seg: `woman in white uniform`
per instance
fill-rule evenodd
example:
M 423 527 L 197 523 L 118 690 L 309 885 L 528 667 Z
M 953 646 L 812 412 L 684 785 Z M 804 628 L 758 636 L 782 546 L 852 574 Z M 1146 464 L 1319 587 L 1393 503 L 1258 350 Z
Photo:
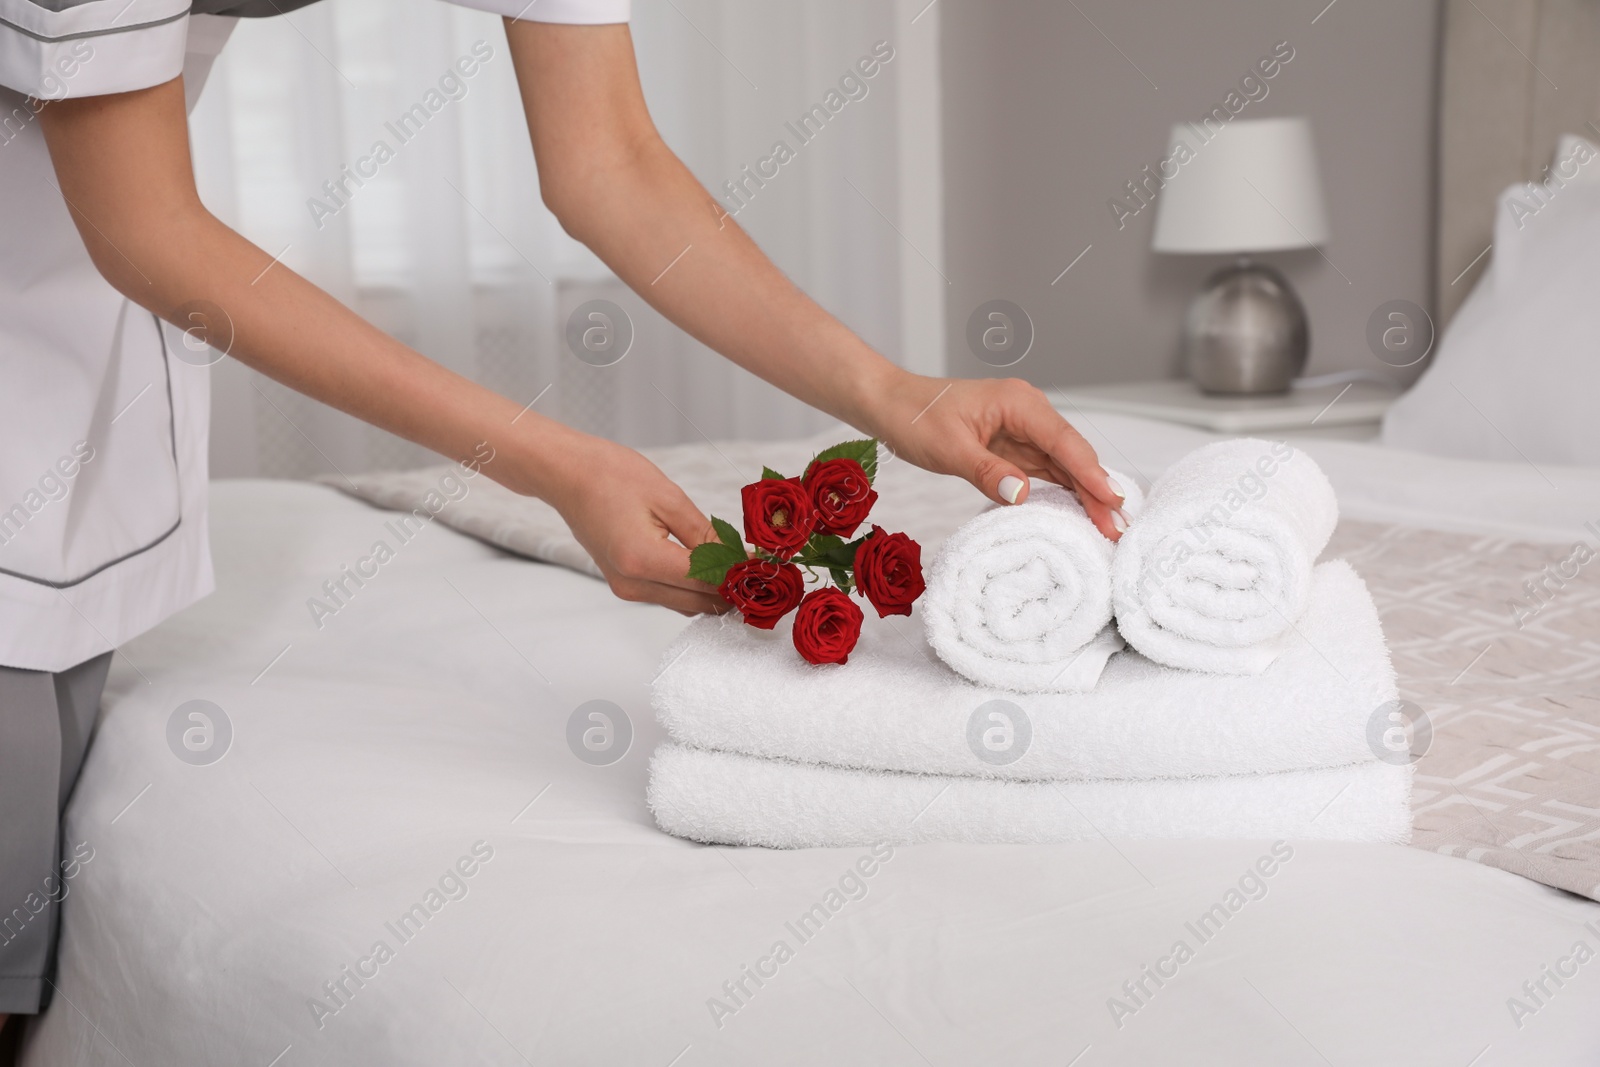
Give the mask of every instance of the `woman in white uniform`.
M 305 6 L 301 0 L 0 0 L 0 520 L 0 1013 L 35 1013 L 49 1002 L 57 898 L 75 846 L 59 841 L 58 821 L 91 733 L 111 651 L 212 589 L 206 526 L 207 370 L 176 357 L 160 319 L 209 339 L 231 333 L 230 355 L 278 381 L 456 460 L 494 452 L 483 472 L 515 491 L 541 497 L 559 509 L 619 596 L 692 613 L 724 609 L 711 587 L 686 579 L 688 548 L 707 537 L 708 518 L 653 465 L 632 450 L 569 429 L 448 371 L 380 332 L 206 212 L 191 177 L 186 111 L 234 20 Z M 504 15 L 545 201 L 565 227 L 672 321 L 741 366 L 892 446 L 901 459 L 967 479 L 995 502 L 1020 503 L 1032 475 L 1075 487 L 1107 536 L 1120 532 L 1119 497 L 1086 442 L 1025 382 L 928 379 L 897 369 L 791 285 L 658 138 L 641 96 L 628 29 L 628 0 L 458 0 Z

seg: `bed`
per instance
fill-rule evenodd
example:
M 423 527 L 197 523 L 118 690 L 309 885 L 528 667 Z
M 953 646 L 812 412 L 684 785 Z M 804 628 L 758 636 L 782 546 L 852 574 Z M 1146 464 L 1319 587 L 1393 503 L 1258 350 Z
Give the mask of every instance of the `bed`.
M 779 851 L 709 848 L 659 833 L 643 803 L 647 756 L 663 735 L 647 709 L 648 684 L 682 619 L 663 610 L 617 602 L 589 576 L 528 561 L 436 524 L 419 532 L 319 630 L 307 604 L 395 518 L 327 487 L 299 483 L 216 482 L 211 506 L 219 592 L 126 648 L 114 665 L 99 736 L 70 812 L 68 836 L 93 848 L 67 895 L 59 1003 L 32 1035 L 24 1064 L 310 1064 L 1121 1063 L 1593 1064 L 1600 1053 L 1600 963 L 1576 964 L 1575 945 L 1600 946 L 1600 904 L 1445 849 L 1304 842 L 1089 841 L 1051 846 L 917 845 L 870 859 L 866 849 Z M 1600 496 L 1600 470 L 1559 469 L 1567 493 L 1554 493 L 1527 466 L 1437 459 L 1354 442 L 1307 442 L 1356 522 L 1421 521 L 1482 540 L 1569 541 Z M 1205 437 L 1197 431 L 1106 414 L 1086 427 L 1102 452 L 1148 476 Z M 577 758 L 566 737 L 573 709 L 598 698 L 623 708 L 634 732 L 625 756 L 601 767 Z M 185 762 L 170 727 L 176 710 L 201 699 L 223 710 L 231 733 L 214 763 Z M 865 862 L 874 873 L 826 925 L 801 944 L 787 926 Z M 1191 925 L 1265 861 L 1264 891 L 1202 943 Z M 793 959 L 766 963 L 777 940 L 793 942 Z M 1458 670 L 1478 649 L 1463 642 L 1447 666 Z

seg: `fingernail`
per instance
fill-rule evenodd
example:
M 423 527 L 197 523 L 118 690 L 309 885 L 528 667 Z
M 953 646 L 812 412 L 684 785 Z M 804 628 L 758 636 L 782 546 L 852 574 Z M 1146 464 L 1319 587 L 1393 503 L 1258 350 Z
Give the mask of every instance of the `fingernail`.
M 1113 478 L 1106 474 L 1106 481 L 1115 494 L 1121 499 L 1126 500 L 1126 494 L 1118 482 Z
M 1022 479 L 1009 475 L 1002 478 L 998 487 L 1001 497 L 1011 504 L 1015 504 L 1024 487 L 1024 483 Z
M 1112 512 L 1112 524 L 1119 534 L 1125 532 L 1128 527 L 1128 521 L 1126 517 L 1120 509 L 1114 509 Z

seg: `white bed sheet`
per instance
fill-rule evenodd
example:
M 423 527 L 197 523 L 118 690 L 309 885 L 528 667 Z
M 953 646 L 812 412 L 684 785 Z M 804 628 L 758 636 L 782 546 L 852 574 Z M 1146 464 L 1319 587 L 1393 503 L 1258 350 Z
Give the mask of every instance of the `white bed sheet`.
M 319 486 L 225 481 L 212 489 L 218 593 L 129 646 L 114 664 L 102 725 L 69 814 L 69 833 L 96 849 L 67 896 L 59 999 L 30 1038 L 25 1065 L 355 1064 L 1057 1064 L 1592 1064 L 1600 1060 L 1600 960 L 1592 960 L 1518 1021 L 1507 1002 L 1582 941 L 1600 950 L 1600 906 L 1492 868 L 1400 847 L 1306 842 L 1205 945 L 1187 929 L 1269 849 L 1270 842 L 1100 842 L 1045 846 L 930 845 L 902 848 L 804 945 L 785 927 L 832 888 L 865 851 L 706 849 L 659 833 L 643 804 L 647 756 L 664 734 L 648 713 L 648 681 L 682 620 L 664 610 L 616 602 L 590 577 L 513 558 L 436 525 L 407 545 L 319 632 L 305 601 L 382 536 L 388 516 Z M 1516 522 L 1517 534 L 1560 539 L 1583 511 L 1499 464 L 1466 465 L 1331 441 L 1310 445 L 1353 511 L 1433 507 L 1441 524 Z M 594 697 L 622 705 L 637 731 L 630 752 L 607 768 L 580 762 L 564 741 L 569 713 Z M 1085 428 L 1109 456 L 1150 476 L 1197 435 L 1137 420 L 1097 416 Z M 208 767 L 181 763 L 166 746 L 167 719 L 179 704 L 199 697 L 223 707 L 235 729 L 228 755 Z M 387 928 L 481 840 L 495 855 L 403 946 Z M 719 1029 L 707 1003 L 782 938 L 796 951 Z M 1183 938 L 1195 956 L 1119 1026 L 1107 1002 Z M 395 952 L 320 1029 L 308 1002 L 381 939 Z

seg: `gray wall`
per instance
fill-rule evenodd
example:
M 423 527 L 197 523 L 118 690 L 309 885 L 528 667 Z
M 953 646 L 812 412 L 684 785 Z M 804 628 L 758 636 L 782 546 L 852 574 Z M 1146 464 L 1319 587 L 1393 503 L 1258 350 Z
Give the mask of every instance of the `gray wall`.
M 1105 0 L 942 0 L 949 362 L 953 374 L 1015 373 L 1045 386 L 1170 377 L 1179 374 L 1182 311 L 1207 274 L 1230 257 L 1156 255 L 1149 247 L 1156 206 L 1146 207 L 1119 231 L 1107 201 L 1163 155 L 1172 122 L 1199 121 L 1275 43 L 1288 40 L 1296 54 L 1240 118 L 1305 115 L 1312 120 L 1328 202 L 1332 238 L 1325 249 L 1262 255 L 1289 275 L 1307 305 L 1313 331 L 1309 373 L 1359 368 L 1386 371 L 1364 342 L 1367 318 L 1378 305 L 1398 297 L 1432 308 L 1433 172 L 1438 4 L 1433 0 L 1338 0 L 1318 17 L 1324 2 Z M 1001 373 L 976 360 L 965 344 L 966 319 L 979 303 L 995 297 L 1021 304 L 1036 325 L 1035 347 L 1021 364 Z M 1093 247 L 1058 283 L 1050 283 L 1088 244 Z

